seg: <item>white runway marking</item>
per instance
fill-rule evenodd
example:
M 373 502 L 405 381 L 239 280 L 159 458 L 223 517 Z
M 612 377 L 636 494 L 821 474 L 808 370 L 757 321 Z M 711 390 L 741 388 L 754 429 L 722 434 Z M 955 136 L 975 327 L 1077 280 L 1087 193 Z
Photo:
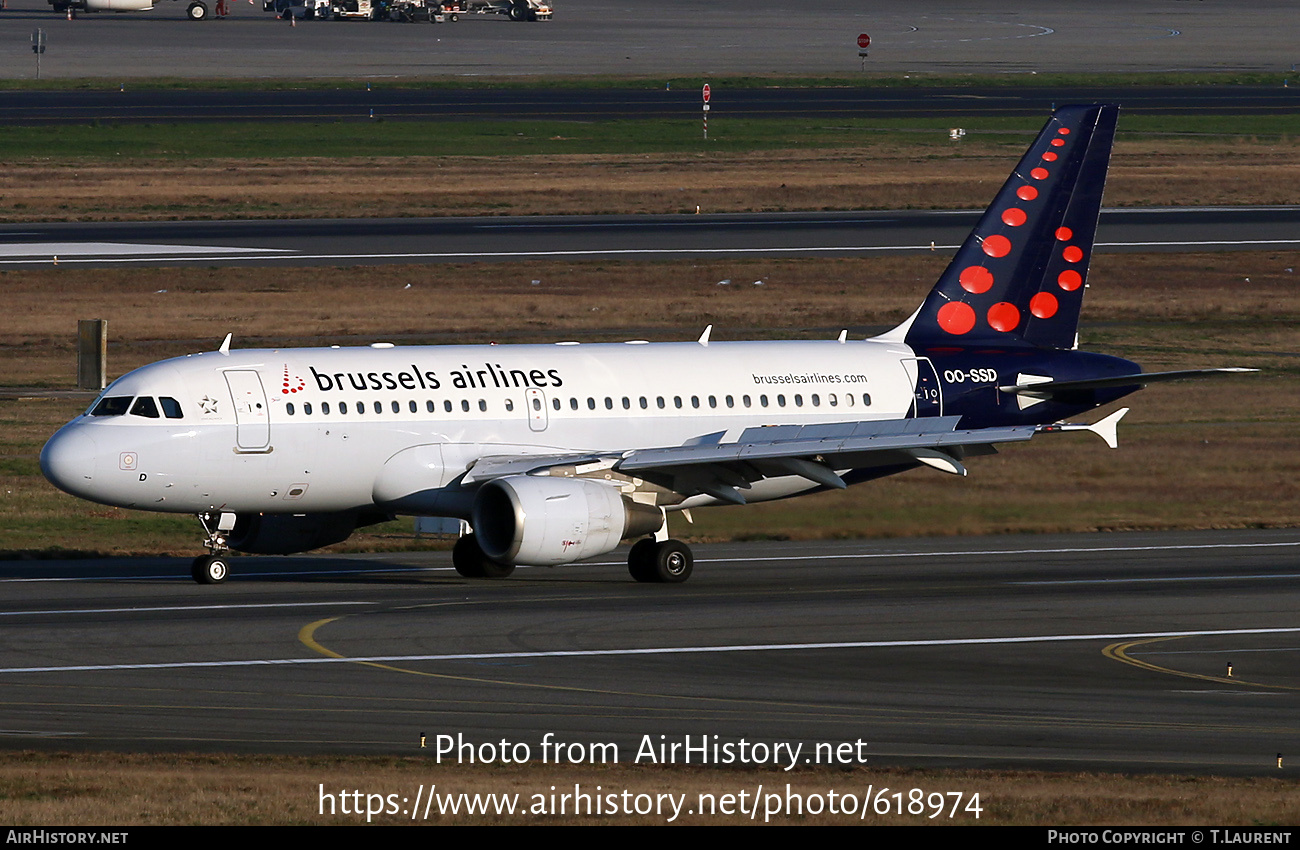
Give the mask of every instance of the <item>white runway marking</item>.
M 0 674 L 60 672 L 91 672 L 137 670 L 163 670 L 357 663 L 399 663 L 465 661 L 492 661 L 533 658 L 582 658 L 787 651 L 994 645 L 1041 643 L 1133 640 L 1176 637 L 1280 634 L 1300 632 L 1300 627 L 1154 632 L 916 640 L 907 640 L 665 647 L 595 650 L 520 651 L 514 652 L 413 655 L 364 656 L 341 658 L 325 657 L 194 662 L 177 662 L 0 668 Z
M 151 259 L 159 255 L 186 257 L 190 255 L 215 255 L 225 257 L 231 254 L 287 253 L 286 249 L 180 245 L 170 244 L 149 244 L 110 242 L 55 242 L 9 243 L 0 242 L 0 257 L 39 259 L 58 257 L 61 263 L 64 258 L 133 256 L 152 255 Z

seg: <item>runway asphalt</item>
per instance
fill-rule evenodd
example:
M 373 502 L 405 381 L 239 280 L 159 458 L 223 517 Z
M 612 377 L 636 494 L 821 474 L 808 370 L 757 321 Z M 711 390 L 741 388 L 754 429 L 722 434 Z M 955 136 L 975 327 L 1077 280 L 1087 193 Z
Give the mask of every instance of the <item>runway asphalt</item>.
M 1091 73 L 1102 71 L 1287 71 L 1296 60 L 1297 18 L 1289 0 L 1259 0 L 1249 3 L 1099 0 L 1083 4 L 1009 0 L 999 3 L 832 0 L 795 4 L 774 0 L 559 0 L 551 22 L 514 23 L 500 17 L 467 16 L 454 25 L 303 21 L 292 27 L 254 4 L 232 2 L 229 20 L 186 21 L 187 1 L 160 0 L 152 12 L 87 14 L 68 22 L 41 0 L 11 0 L 0 16 L 0 42 L 14 46 L 0 55 L 0 78 L 35 79 L 37 57 L 26 49 L 34 27 L 47 30 L 47 51 L 41 58 L 42 78 L 95 77 L 111 81 L 143 77 L 256 78 L 382 78 L 634 74 L 696 80 L 711 74 L 779 75 L 851 74 L 860 72 L 1029 75 L 1048 72 Z M 872 39 L 868 58 L 860 58 L 856 39 L 865 31 Z
M 980 211 L 881 211 L 863 212 L 658 216 L 571 216 L 203 222 L 42 223 L 0 226 L 0 268 L 41 268 L 54 264 L 89 267 L 386 264 L 557 259 L 645 260 L 734 256 L 765 257 L 872 256 L 884 253 L 950 252 L 960 245 L 980 215 Z M 1300 207 L 1208 207 L 1104 210 L 1098 233 L 1097 249 L 1102 252 L 1292 250 L 1300 246 Z
M 567 568 L 519 570 L 507 581 L 465 581 L 450 569 L 448 553 L 237 559 L 232 580 L 214 588 L 192 584 L 180 559 L 0 563 L 4 722 L 0 746 L 18 748 L 419 754 L 419 736 L 458 735 L 472 743 L 527 743 L 536 759 L 545 734 L 567 743 L 617 744 L 620 762 L 632 762 L 644 736 L 795 744 L 864 742 L 871 766 L 1003 767 L 1277 775 L 1300 769 L 1300 582 L 1300 532 L 1222 531 L 698 546 L 695 576 L 684 586 L 634 584 L 617 554 Z

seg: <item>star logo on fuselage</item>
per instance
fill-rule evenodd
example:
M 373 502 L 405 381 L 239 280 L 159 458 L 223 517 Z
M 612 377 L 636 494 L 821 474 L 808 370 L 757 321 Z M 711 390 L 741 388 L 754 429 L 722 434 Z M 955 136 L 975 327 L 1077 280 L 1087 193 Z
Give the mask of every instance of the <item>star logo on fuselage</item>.
M 213 399 L 206 395 L 198 402 L 204 415 L 217 414 L 217 400 Z

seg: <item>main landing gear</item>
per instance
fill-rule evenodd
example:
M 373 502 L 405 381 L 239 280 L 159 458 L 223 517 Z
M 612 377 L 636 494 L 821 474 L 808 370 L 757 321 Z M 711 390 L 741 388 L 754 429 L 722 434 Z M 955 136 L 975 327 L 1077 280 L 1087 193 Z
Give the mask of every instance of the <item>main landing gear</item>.
M 635 543 L 629 552 L 628 565 L 631 576 L 639 582 L 656 583 L 683 583 L 690 577 L 693 569 L 693 555 L 689 547 L 681 541 L 670 539 L 662 541 L 646 538 Z M 452 561 L 457 573 L 467 578 L 504 578 L 512 574 L 515 568 L 513 564 L 503 564 L 488 558 L 479 545 L 473 533 L 459 538 L 452 551 Z
M 637 582 L 678 583 L 685 582 L 691 575 L 693 568 L 693 555 L 689 547 L 683 542 L 672 539 L 657 541 L 651 537 L 639 541 L 632 546 L 628 556 L 628 568 L 631 575 Z
M 197 515 L 207 535 L 206 545 L 210 554 L 195 558 L 191 567 L 191 574 L 194 580 L 201 584 L 215 584 L 223 582 L 229 574 L 227 538 L 235 523 L 235 514 L 223 512 L 219 514 L 201 513 Z

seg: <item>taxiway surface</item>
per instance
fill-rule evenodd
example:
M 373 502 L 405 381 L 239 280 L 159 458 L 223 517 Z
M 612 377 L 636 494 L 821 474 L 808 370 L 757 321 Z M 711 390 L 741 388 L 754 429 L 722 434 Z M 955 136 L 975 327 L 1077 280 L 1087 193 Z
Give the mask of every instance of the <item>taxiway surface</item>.
M 521 742 L 537 748 L 547 731 L 563 742 L 615 743 L 628 763 L 643 736 L 719 736 L 718 741 L 869 742 L 870 764 L 1277 774 L 1275 757 L 1300 753 L 1300 532 L 1234 531 L 700 546 L 692 582 L 676 586 L 638 586 L 615 554 L 569 568 L 520 570 L 508 581 L 469 581 L 451 571 L 448 554 L 237 559 L 235 578 L 217 588 L 193 585 L 179 559 L 1 563 L 4 725 L 0 745 L 12 748 L 417 753 L 420 735 L 458 734 L 473 742 Z
M 1284 71 L 1294 63 L 1299 20 L 1290 0 L 1259 0 L 1249 3 L 1193 3 L 1098 0 L 1081 5 L 1008 0 L 998 3 L 831 0 L 796 4 L 775 0 L 560 0 L 550 22 L 514 23 L 497 16 L 466 16 L 452 25 L 304 21 L 293 27 L 254 5 L 232 2 L 229 19 L 192 22 L 184 18 L 188 1 L 160 0 L 151 12 L 89 14 L 66 21 L 41 0 L 11 0 L 0 18 L 0 42 L 16 46 L 0 56 L 0 78 L 27 79 L 36 77 L 36 57 L 22 49 L 36 25 L 47 29 L 47 51 L 41 59 L 42 76 L 120 79 L 138 77 L 393 77 L 630 74 L 660 75 L 677 80 L 711 74 L 850 74 L 864 70 L 894 73 L 1005 73 L 1217 70 Z M 863 31 L 871 36 L 870 56 L 860 59 L 856 40 Z
M 91 267 L 374 264 L 561 259 L 640 260 L 723 257 L 837 257 L 956 250 L 983 211 L 906 211 L 652 216 L 557 216 L 318 220 L 43 223 L 0 225 L 0 268 L 39 268 L 54 264 Z M 1300 207 L 1240 207 L 1113 209 L 1102 211 L 1096 245 L 1098 252 L 1166 251 L 1293 250 L 1300 246 Z

